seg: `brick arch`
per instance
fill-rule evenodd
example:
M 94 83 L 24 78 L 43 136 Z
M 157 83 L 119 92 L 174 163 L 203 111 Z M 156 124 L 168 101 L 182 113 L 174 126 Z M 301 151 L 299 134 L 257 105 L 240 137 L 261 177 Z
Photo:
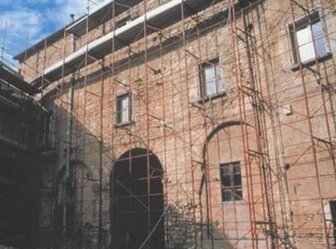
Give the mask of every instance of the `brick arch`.
M 223 160 L 231 160 L 223 155 L 223 149 L 225 152 L 226 148 L 223 145 L 223 141 L 220 141 L 217 143 L 213 140 L 217 135 L 222 136 L 225 134 L 225 129 L 230 129 L 235 128 L 233 132 L 238 133 L 240 137 L 242 134 L 240 126 L 243 125 L 251 126 L 247 123 L 237 120 L 221 123 L 209 132 L 205 140 L 202 148 L 201 177 L 199 192 L 199 196 L 200 206 L 208 205 L 208 203 L 221 201 L 221 195 L 218 190 L 221 183 L 213 179 L 215 178 L 220 179 L 220 164 L 221 162 L 217 162 L 224 159 L 220 157 L 218 160 L 214 160 L 214 157 L 210 155 L 212 153 L 219 157 L 218 153 L 219 154 L 226 159 Z M 207 229 L 209 230 L 209 233 L 215 233 L 214 228 L 212 224 L 213 220 L 210 216 L 211 216 L 208 209 L 205 209 Z M 242 146 L 243 142 L 242 138 L 235 137 L 235 140 L 239 140 L 239 145 L 236 146 Z M 212 179 L 208 179 L 207 174 L 210 172 Z M 211 142 L 212 146 L 216 146 L 216 150 L 211 149 Z M 216 173 L 215 165 L 219 166 L 218 167 L 218 173 Z M 218 199 L 214 201 L 214 195 Z M 208 193 L 210 188 L 212 193 Z M 244 147 L 240 147 L 241 150 Z M 202 203 L 204 200 L 206 203 Z
M 111 238 L 112 248 L 119 249 L 125 248 L 132 249 L 136 249 L 143 245 L 147 248 L 153 249 L 160 248 L 164 249 L 165 245 L 164 222 L 164 211 L 163 188 L 162 180 L 163 176 L 163 168 L 157 156 L 150 151 L 142 148 L 135 148 L 123 153 L 115 163 L 112 168 L 110 179 L 111 181 L 111 201 L 110 205 L 111 223 Z

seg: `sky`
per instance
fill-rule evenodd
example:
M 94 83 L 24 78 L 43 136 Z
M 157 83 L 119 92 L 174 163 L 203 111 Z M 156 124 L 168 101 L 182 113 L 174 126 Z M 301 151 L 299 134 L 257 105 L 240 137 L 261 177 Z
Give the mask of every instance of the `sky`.
M 74 14 L 76 19 L 87 13 L 87 0 L 0 0 L 0 48 L 5 47 L 8 52 L 13 55 L 17 55 L 25 49 L 30 46 L 63 27 L 71 21 L 70 14 Z M 112 0 L 89 0 L 90 4 L 90 11 L 91 11 Z M 7 60 L 11 60 L 7 52 L 6 56 Z

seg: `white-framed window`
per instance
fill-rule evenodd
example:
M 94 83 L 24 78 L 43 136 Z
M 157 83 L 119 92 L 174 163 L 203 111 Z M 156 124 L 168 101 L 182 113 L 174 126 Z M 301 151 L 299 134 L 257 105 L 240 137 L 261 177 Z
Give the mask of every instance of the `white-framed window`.
M 220 165 L 221 190 L 222 196 L 222 202 L 228 202 L 233 201 L 242 200 L 243 196 L 242 183 L 241 166 L 239 161 L 237 162 L 224 163 Z
M 200 88 L 202 98 L 206 98 L 217 95 L 224 92 L 224 85 L 222 71 L 219 64 L 219 59 L 217 58 L 203 63 L 199 66 L 200 68 L 200 84 L 201 90 Z
M 124 94 L 117 96 L 116 105 L 116 124 L 125 124 L 130 122 L 131 120 L 131 97 L 130 93 L 125 93 L 127 94 Z
M 318 12 L 315 12 L 310 15 L 302 18 L 289 25 L 290 38 L 291 42 L 294 63 L 307 63 L 322 58 L 326 56 L 330 53 L 327 43 L 324 28 Z

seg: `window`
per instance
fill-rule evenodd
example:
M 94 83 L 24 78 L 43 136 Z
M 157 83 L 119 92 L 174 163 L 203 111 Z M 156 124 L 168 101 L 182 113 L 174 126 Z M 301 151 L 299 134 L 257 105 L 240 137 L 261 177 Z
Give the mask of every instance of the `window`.
M 130 122 L 131 114 L 131 101 L 130 94 L 128 93 L 123 95 L 117 96 L 117 103 L 116 110 L 117 108 L 116 123 L 119 124 L 125 124 Z
M 221 183 L 222 201 L 225 202 L 233 201 L 237 200 L 241 200 L 243 196 L 242 188 L 242 184 L 241 169 L 240 162 L 231 162 L 233 163 L 229 163 L 221 164 L 220 167 Z
M 295 63 L 301 62 L 304 63 L 310 62 L 323 57 L 328 56 L 329 52 L 325 38 L 325 34 L 323 28 L 319 15 L 317 11 L 309 16 L 301 19 L 297 21 L 293 24 L 289 25 L 290 35 L 292 48 L 293 58 Z M 295 29 L 293 28 L 295 24 Z
M 200 65 L 200 72 L 201 90 L 201 94 L 202 98 L 210 97 L 216 95 L 223 92 L 223 86 L 222 71 L 219 65 L 219 60 L 217 57 L 216 59 L 209 61 L 206 62 Z

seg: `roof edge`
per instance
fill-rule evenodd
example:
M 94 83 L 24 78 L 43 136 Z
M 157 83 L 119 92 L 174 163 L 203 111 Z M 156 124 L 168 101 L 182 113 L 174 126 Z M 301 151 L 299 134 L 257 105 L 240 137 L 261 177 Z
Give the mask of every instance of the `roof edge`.
M 22 62 L 25 58 L 30 56 L 31 55 L 36 51 L 44 47 L 47 40 L 47 44 L 52 43 L 62 38 L 63 38 L 64 32 L 68 30 L 69 28 L 73 28 L 74 26 L 78 25 L 84 21 L 89 17 L 101 10 L 108 7 L 114 0 L 110 0 L 95 10 L 88 16 L 88 14 L 81 15 L 80 17 L 73 21 L 74 22 L 69 23 L 62 28 L 56 31 L 45 38 L 39 41 L 13 57 L 14 59 L 20 61 L 18 62 Z

